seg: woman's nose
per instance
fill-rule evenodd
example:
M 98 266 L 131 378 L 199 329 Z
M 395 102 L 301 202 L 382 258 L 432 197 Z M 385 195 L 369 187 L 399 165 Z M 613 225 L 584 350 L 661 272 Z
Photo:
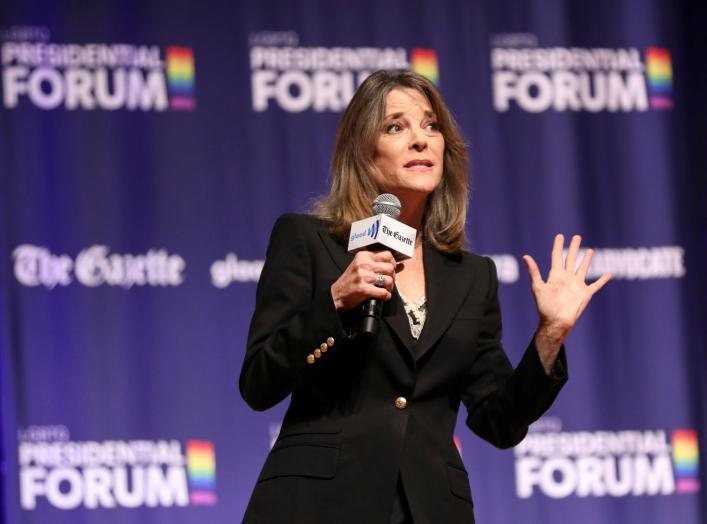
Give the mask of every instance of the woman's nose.
M 412 129 L 411 133 L 409 148 L 416 151 L 420 151 L 424 150 L 427 146 L 427 142 L 426 137 L 422 129 Z

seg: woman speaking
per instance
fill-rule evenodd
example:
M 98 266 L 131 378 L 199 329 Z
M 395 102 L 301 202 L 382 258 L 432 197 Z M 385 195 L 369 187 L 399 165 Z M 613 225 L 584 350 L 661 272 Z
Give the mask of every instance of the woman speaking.
M 254 410 L 267 410 L 291 394 L 291 400 L 277 440 L 262 469 L 244 517 L 245 523 L 474 523 L 473 505 L 467 473 L 452 439 L 460 401 L 467 407 L 466 425 L 479 436 L 501 449 L 514 446 L 524 438 L 528 428 L 551 404 L 568 377 L 563 341 L 592 297 L 611 277 L 608 273 L 590 285 L 584 284 L 592 251 L 577 265 L 580 237 L 572 237 L 565 261 L 562 235 L 555 236 L 550 273 L 545 281 L 531 256 L 524 256 L 539 316 L 538 326 L 518 366 L 514 370 L 502 348 L 498 282 L 493 261 L 464 250 L 468 189 L 468 155 L 456 124 L 435 86 L 418 74 L 401 70 L 375 72 L 358 89 L 339 123 L 332 165 L 331 188 L 311 215 L 283 215 L 275 223 L 258 289 L 240 381 L 241 395 Z M 371 216 L 371 203 L 381 193 L 392 193 L 401 201 L 400 221 L 418 230 L 413 256 L 399 263 L 389 250 L 347 253 L 346 242 L 352 222 Z M 358 336 L 362 304 L 372 298 L 385 303 L 376 337 Z

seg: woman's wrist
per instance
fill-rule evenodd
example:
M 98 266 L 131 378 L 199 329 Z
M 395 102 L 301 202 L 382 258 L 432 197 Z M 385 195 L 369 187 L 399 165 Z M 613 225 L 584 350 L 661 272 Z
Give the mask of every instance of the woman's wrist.
M 330 292 L 331 290 L 331 295 L 335 308 L 337 311 L 341 311 L 343 308 L 343 302 L 338 298 L 336 298 L 340 295 L 338 294 L 336 286 L 336 281 L 335 283 L 331 285 Z
M 538 354 L 546 374 L 550 374 L 554 366 L 560 350 L 569 330 L 560 326 L 545 324 L 541 323 L 536 332 L 535 339 L 535 343 Z

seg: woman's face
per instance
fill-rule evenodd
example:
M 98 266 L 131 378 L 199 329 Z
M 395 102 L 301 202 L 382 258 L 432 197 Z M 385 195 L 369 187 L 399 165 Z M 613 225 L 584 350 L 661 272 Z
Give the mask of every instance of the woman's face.
M 387 95 L 383 126 L 376 147 L 373 160 L 378 170 L 376 181 L 382 191 L 393 193 L 400 198 L 428 195 L 436 189 L 442 180 L 445 140 L 437 125 L 436 117 L 426 97 L 417 90 L 409 88 L 395 88 Z

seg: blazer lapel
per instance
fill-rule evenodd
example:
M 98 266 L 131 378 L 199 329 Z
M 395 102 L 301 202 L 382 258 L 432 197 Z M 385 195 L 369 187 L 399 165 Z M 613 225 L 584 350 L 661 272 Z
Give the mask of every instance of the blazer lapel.
M 345 246 L 334 239 L 329 233 L 325 227 L 320 227 L 318 231 L 320 237 L 331 257 L 343 273 L 353 260 L 354 256 L 352 253 L 347 252 Z
M 427 243 L 423 243 L 426 288 L 427 316 L 420 337 L 414 347 L 415 359 L 419 360 L 439 339 L 451 323 L 469 291 L 472 279 L 471 271 L 465 270 L 462 255 L 446 255 L 436 250 Z
M 413 348 L 415 342 L 412 336 L 408 319 L 398 292 L 394 290 L 392 298 L 384 305 L 382 318 L 394 332 L 400 341 L 406 348 L 413 362 L 415 360 Z

